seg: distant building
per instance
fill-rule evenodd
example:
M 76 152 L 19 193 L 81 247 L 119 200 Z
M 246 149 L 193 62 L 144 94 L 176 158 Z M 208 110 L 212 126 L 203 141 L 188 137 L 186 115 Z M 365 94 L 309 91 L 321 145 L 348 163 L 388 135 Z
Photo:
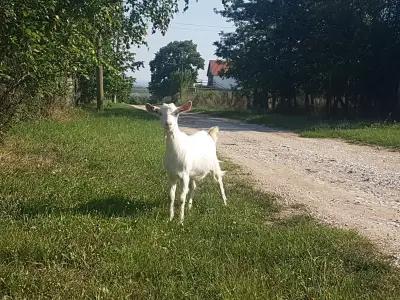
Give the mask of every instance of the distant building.
M 222 71 L 226 71 L 228 67 L 226 63 L 227 62 L 222 62 L 215 60 L 210 60 L 209 62 L 207 74 L 208 80 L 208 84 L 206 84 L 210 87 L 221 89 L 225 89 L 229 90 L 235 88 L 237 85 L 237 81 L 233 78 L 224 78 L 220 76 L 220 72 Z

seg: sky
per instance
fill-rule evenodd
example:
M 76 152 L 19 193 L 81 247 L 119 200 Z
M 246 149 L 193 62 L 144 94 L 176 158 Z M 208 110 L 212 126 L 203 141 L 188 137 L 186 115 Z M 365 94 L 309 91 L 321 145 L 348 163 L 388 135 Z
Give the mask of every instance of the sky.
M 218 9 L 222 9 L 221 0 L 198 0 L 198 2 L 194 1 L 190 1 L 189 9 L 185 12 L 180 12 L 175 15 L 165 36 L 158 32 L 154 34 L 149 34 L 147 39 L 148 47 L 144 46 L 138 49 L 133 50 L 136 54 L 136 61 L 143 61 L 145 67 L 139 70 L 129 74 L 136 78 L 136 84 L 146 86 L 151 77 L 149 62 L 154 58 L 155 54 L 161 47 L 165 46 L 170 42 L 178 40 L 191 40 L 198 46 L 197 49 L 205 61 L 205 65 L 204 70 L 199 70 L 198 80 L 207 81 L 207 74 L 208 61 L 212 59 L 216 59 L 214 42 L 219 40 L 219 31 L 230 32 L 234 30 L 232 23 L 228 23 L 221 15 L 214 13 L 214 8 Z

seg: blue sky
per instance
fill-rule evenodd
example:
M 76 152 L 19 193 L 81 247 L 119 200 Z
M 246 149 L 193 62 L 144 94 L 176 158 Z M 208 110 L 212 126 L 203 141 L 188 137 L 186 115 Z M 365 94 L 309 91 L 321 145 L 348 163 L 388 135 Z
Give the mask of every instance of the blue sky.
M 215 59 L 215 47 L 212 43 L 220 39 L 218 33 L 221 31 L 228 32 L 233 31 L 233 24 L 228 22 L 221 16 L 214 13 L 214 8 L 221 9 L 222 5 L 220 0 L 198 0 L 198 2 L 191 0 L 189 8 L 186 12 L 179 12 L 173 19 L 167 32 L 164 36 L 158 32 L 155 34 L 150 34 L 147 38 L 148 47 L 142 47 L 136 50 L 136 61 L 144 61 L 145 68 L 142 68 L 130 75 L 136 78 L 137 85 L 146 85 L 150 80 L 151 75 L 148 63 L 153 59 L 156 52 L 162 47 L 175 40 L 191 40 L 198 45 L 198 50 L 205 61 L 205 68 L 199 72 L 199 80 L 207 80 L 206 71 L 209 59 Z

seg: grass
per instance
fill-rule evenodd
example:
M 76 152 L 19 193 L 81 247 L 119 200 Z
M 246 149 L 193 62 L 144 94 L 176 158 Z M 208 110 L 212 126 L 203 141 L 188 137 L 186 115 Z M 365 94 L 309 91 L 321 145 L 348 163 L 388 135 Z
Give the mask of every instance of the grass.
M 254 190 L 248 183 L 233 174 L 241 172 L 234 166 L 227 164 L 226 188 L 228 193 L 229 207 L 223 207 L 216 184 L 208 180 L 202 183 L 194 202 L 193 210 L 187 216 L 184 227 L 176 222 L 168 223 L 168 185 L 162 166 L 163 134 L 158 121 L 144 112 L 133 110 L 123 106 L 117 106 L 98 114 L 90 112 L 78 114 L 75 118 L 66 122 L 44 121 L 20 125 L 14 129 L 0 152 L 0 298 L 74 298 L 198 299 L 400 299 L 400 272 L 388 264 L 366 240 L 353 232 L 330 228 L 304 216 L 295 216 L 288 219 L 280 217 L 281 210 L 274 197 Z
M 242 120 L 251 123 L 262 124 L 271 127 L 275 127 L 294 131 L 300 134 L 300 136 L 311 138 L 339 138 L 350 142 L 380 146 L 397 150 L 400 150 L 400 123 L 388 123 L 364 120 L 360 121 L 342 120 L 329 120 L 316 117 L 311 117 L 295 115 L 285 115 L 273 113 L 263 114 L 256 114 L 248 112 L 208 110 L 199 108 L 198 112 L 202 112 L 217 116 Z

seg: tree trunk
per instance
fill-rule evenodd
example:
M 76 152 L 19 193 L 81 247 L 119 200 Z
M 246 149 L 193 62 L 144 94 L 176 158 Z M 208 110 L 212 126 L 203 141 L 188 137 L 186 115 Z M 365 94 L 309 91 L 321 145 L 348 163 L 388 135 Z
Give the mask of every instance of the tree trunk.
M 79 81 L 79 77 L 75 77 L 74 82 L 74 100 L 75 100 L 74 102 L 75 106 L 78 106 L 80 101 L 80 92 Z
M 339 96 L 334 96 L 333 110 L 333 114 L 336 115 L 337 115 L 338 111 Z
M 328 95 L 326 101 L 326 112 L 328 116 L 331 115 L 331 110 L 332 96 L 330 95 Z
M 103 108 L 104 96 L 103 67 L 103 66 L 100 60 L 101 60 L 102 56 L 102 42 L 101 35 L 99 35 L 97 49 L 97 55 L 99 62 L 98 62 L 96 78 L 97 80 L 97 110 L 102 110 Z
M 272 96 L 272 109 L 271 107 L 272 112 L 274 112 L 276 108 L 276 96 L 274 93 Z
M 347 117 L 348 115 L 348 99 L 347 95 L 344 96 L 339 98 L 342 110 Z
M 309 95 L 307 92 L 305 95 L 305 103 L 304 101 L 305 105 L 305 110 L 307 114 L 310 110 L 310 100 Z
M 315 100 L 313 95 L 311 94 L 310 96 L 311 110 L 314 114 L 315 111 Z

